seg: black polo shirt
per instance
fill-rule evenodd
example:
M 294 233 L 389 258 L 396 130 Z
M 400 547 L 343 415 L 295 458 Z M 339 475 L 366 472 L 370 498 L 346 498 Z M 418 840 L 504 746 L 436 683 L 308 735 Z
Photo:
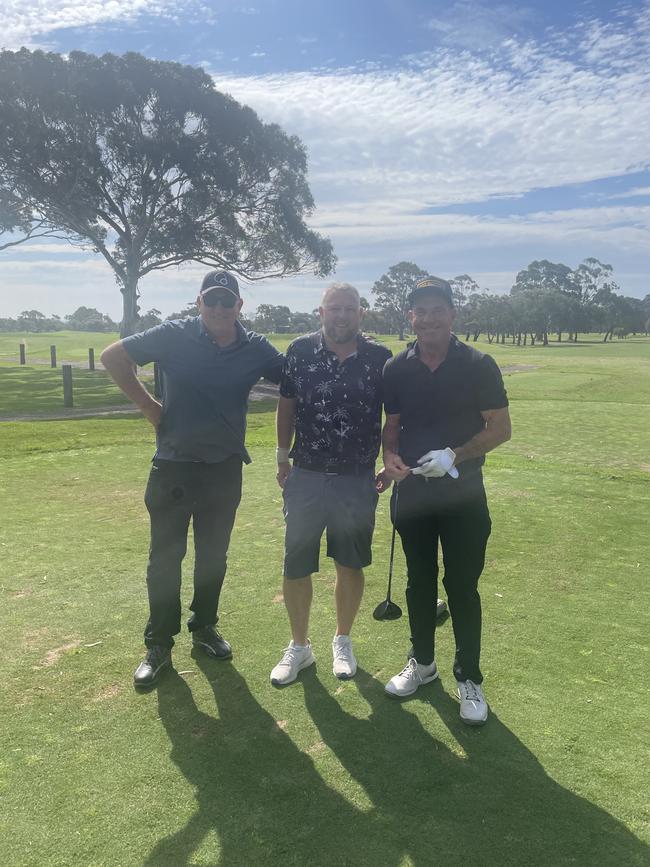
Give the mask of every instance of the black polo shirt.
M 388 362 L 384 370 L 384 403 L 387 414 L 400 414 L 399 454 L 406 464 L 415 468 L 418 459 L 428 451 L 463 445 L 484 428 L 485 424 L 481 411 L 508 407 L 508 401 L 501 373 L 493 358 L 463 343 L 452 334 L 447 356 L 435 371 L 431 371 L 419 356 L 417 341 Z M 479 473 L 484 461 L 483 456 L 462 462 L 458 468 L 461 479 Z
M 123 346 L 132 360 L 140 366 L 157 360 L 162 374 L 163 408 L 162 420 L 157 430 L 157 449 L 155 457 L 165 460 L 216 463 L 238 454 L 244 462 L 251 463 L 245 444 L 247 402 L 251 388 L 262 377 L 279 383 L 284 357 L 264 337 L 254 332 L 246 332 L 240 323 L 236 322 L 236 341 L 229 346 L 221 347 L 212 339 L 199 316 L 185 320 L 169 321 L 123 340 Z
M 382 373 L 385 364 L 392 354 L 390 350 L 359 335 L 357 339 L 357 352 L 340 363 L 334 352 L 328 351 L 321 331 L 298 338 L 289 346 L 279 391 L 284 397 L 296 399 L 296 419 L 294 444 L 290 454 L 297 466 L 320 471 L 335 471 L 343 469 L 370 469 L 374 467 L 381 441 Z

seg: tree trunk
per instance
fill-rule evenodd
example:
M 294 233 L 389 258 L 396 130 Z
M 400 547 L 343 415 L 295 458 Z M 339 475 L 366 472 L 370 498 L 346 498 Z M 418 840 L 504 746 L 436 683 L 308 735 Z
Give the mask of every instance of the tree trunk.
M 562 342 L 562 332 L 558 330 L 557 335 L 558 342 Z
M 123 318 L 120 327 L 120 337 L 123 338 L 136 332 L 139 318 L 139 314 L 140 308 L 138 304 L 139 293 L 138 290 L 138 276 L 128 276 L 125 284 L 120 290 L 123 296 Z

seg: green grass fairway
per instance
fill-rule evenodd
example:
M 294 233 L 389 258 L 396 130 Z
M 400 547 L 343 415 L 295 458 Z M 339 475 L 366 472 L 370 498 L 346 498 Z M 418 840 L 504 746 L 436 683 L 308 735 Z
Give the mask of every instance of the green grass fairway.
M 353 638 L 361 670 L 353 681 L 341 683 L 331 673 L 330 641 L 334 630 L 333 571 L 326 558 L 316 579 L 311 634 L 318 665 L 284 690 L 273 689 L 268 675 L 290 637 L 280 591 L 283 525 L 280 492 L 274 480 L 273 401 L 257 402 L 249 418 L 249 446 L 255 462 L 245 469 L 245 488 L 230 553 L 219 624 L 236 653 L 231 664 L 193 658 L 187 633 L 180 634 L 174 653 L 175 668 L 152 693 L 135 694 L 130 679 L 139 660 L 146 609 L 144 574 L 149 529 L 142 497 L 154 441 L 152 428 L 138 416 L 0 424 L 0 551 L 2 720 L 3 748 L 0 760 L 1 865 L 268 867 L 466 867 L 645 867 L 650 861 L 648 817 L 647 688 L 650 494 L 650 340 L 520 349 L 506 345 L 488 349 L 506 369 L 529 367 L 508 373 L 514 439 L 489 457 L 486 472 L 494 528 L 483 578 L 485 689 L 492 713 L 484 729 L 469 729 L 460 722 L 451 671 L 453 644 L 450 621 L 440 627 L 437 653 L 441 679 L 400 704 L 385 697 L 382 685 L 403 666 L 408 643 L 408 620 L 377 624 L 370 614 L 385 595 L 390 535 L 386 494 L 379 502 L 373 564 Z M 394 596 L 404 608 L 405 561 L 397 551 Z M 183 599 L 190 604 L 192 556 L 187 555 Z
M 50 345 L 57 345 L 57 360 L 59 364 L 66 362 L 88 362 L 88 348 L 94 348 L 96 361 L 105 347 L 119 338 L 117 333 L 86 332 L 72 331 L 38 333 L 30 332 L 8 332 L 0 333 L 0 361 L 17 361 L 19 354 L 19 343 L 24 342 L 26 346 L 26 360 L 28 365 L 36 360 L 50 362 Z

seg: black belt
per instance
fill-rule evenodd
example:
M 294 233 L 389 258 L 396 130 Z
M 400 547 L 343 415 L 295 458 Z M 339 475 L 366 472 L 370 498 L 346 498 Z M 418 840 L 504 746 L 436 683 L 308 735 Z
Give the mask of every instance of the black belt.
M 374 472 L 374 465 L 364 465 L 348 463 L 341 463 L 337 464 L 322 462 L 318 462 L 307 464 L 294 460 L 293 466 L 303 470 L 322 473 L 335 476 L 346 475 L 350 475 L 359 476 Z

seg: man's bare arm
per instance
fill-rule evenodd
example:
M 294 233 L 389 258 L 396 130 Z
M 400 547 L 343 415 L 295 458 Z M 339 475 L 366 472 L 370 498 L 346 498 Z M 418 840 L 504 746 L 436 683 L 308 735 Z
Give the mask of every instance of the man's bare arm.
M 118 386 L 129 399 L 138 406 L 142 413 L 151 423 L 155 428 L 159 425 L 162 413 L 162 405 L 152 397 L 136 376 L 136 366 L 124 348 L 122 341 L 117 341 L 106 348 L 101 355 L 101 361 L 105 368 Z
M 280 396 L 277 407 L 276 418 L 276 430 L 278 454 L 277 458 L 278 470 L 276 478 L 282 489 L 291 469 L 291 465 L 288 458 L 288 453 L 292 444 L 295 426 L 296 399 Z
M 511 422 L 508 407 L 482 411 L 481 414 L 485 422 L 485 428 L 463 445 L 452 448 L 456 455 L 455 465 L 472 458 L 480 457 L 507 441 L 511 438 Z
M 391 480 L 402 481 L 410 472 L 410 468 L 404 464 L 398 452 L 399 448 L 400 414 L 386 414 L 382 437 L 384 468 L 387 478 Z

